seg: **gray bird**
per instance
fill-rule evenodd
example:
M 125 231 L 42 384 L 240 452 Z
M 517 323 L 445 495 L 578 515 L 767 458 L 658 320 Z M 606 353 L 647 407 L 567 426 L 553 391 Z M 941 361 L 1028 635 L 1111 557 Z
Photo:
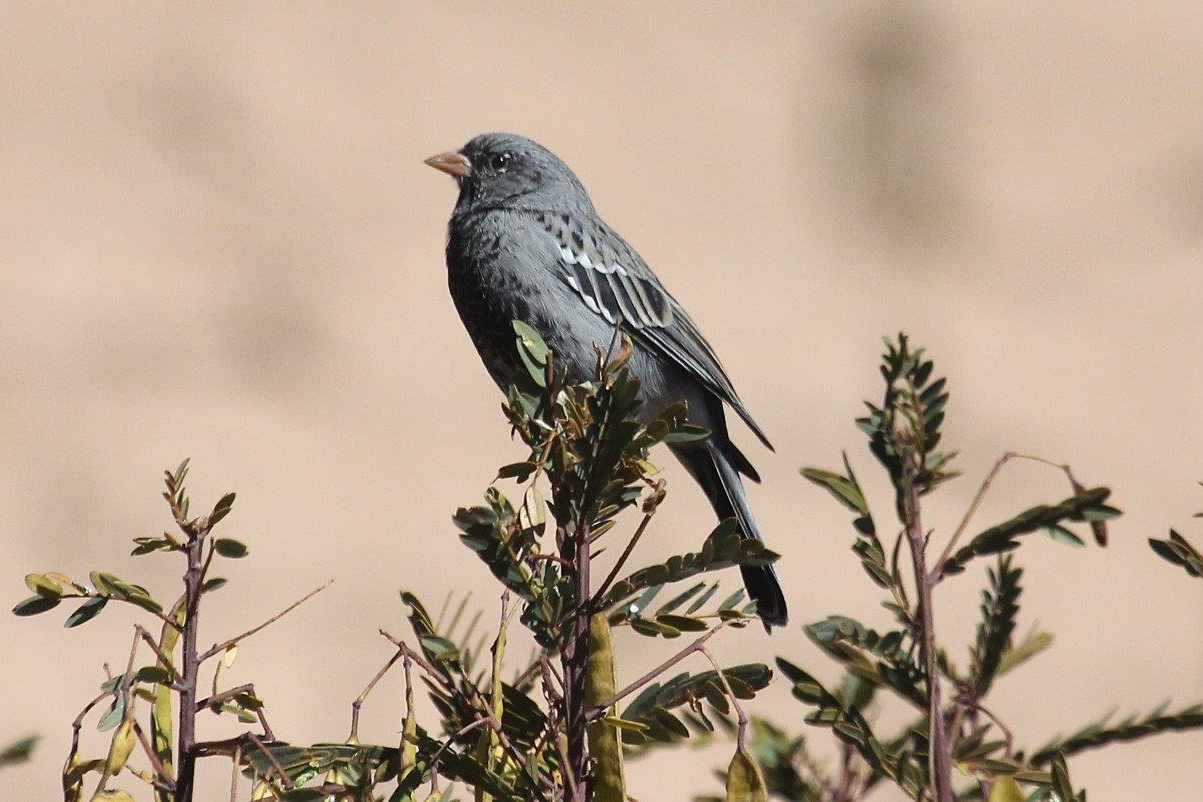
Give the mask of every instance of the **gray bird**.
M 524 369 L 516 353 L 511 320 L 522 320 L 535 329 L 574 378 L 590 377 L 596 363 L 594 345 L 608 346 L 616 326 L 631 337 L 634 349 L 629 368 L 640 380 L 646 413 L 653 416 L 670 403 L 686 400 L 691 421 L 711 431 L 707 439 L 669 447 L 702 488 L 720 519 L 736 516 L 744 536 L 761 538 L 739 474 L 759 483 L 758 473 L 728 437 L 723 404 L 730 405 L 766 447 L 773 448 L 744 406 L 705 337 L 640 256 L 597 213 L 581 181 L 557 156 L 533 141 L 513 134 L 493 133 L 476 136 L 460 150 L 434 156 L 425 163 L 455 178 L 460 193 L 450 220 L 446 256 L 450 292 L 460 316 L 489 373 L 503 391 Z M 787 623 L 787 606 L 773 567 L 740 567 L 746 587 L 766 628 Z

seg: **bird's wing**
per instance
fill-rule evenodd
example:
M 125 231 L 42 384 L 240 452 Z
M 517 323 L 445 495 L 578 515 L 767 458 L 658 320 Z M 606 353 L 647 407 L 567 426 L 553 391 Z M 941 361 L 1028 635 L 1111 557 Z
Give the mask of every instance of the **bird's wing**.
M 568 214 L 545 212 L 539 215 L 543 227 L 554 238 L 559 250 L 556 268 L 561 279 L 577 292 L 587 307 L 610 323 L 620 325 L 662 357 L 680 366 L 735 410 L 767 448 L 773 447 L 741 401 L 712 348 L 682 307 L 667 291 L 639 255 L 615 232 L 599 220 Z

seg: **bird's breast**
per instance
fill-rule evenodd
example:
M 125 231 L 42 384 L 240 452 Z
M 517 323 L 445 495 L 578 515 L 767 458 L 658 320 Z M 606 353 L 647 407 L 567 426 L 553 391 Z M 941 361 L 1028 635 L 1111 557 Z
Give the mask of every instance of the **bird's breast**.
M 512 320 L 523 320 L 549 340 L 554 339 L 557 287 L 549 265 L 550 249 L 542 232 L 527 229 L 512 215 L 497 214 L 459 223 L 453 220 L 449 234 L 447 249 L 448 285 L 455 306 L 468 333 L 494 380 L 504 388 L 521 368 L 517 355 Z

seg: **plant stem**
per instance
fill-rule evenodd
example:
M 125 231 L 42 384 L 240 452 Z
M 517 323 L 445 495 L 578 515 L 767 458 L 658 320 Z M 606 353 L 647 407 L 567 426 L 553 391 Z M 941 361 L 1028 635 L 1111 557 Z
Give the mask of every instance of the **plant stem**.
M 314 589 L 269 619 L 250 629 L 219 644 L 216 644 L 199 656 L 198 662 L 203 662 L 237 644 L 241 641 L 255 634 L 274 623 L 320 592 L 326 589 L 335 580 L 331 579 Z
M 593 601 L 594 605 L 600 606 L 606 593 L 616 578 L 618 573 L 625 563 L 645 531 L 654 513 L 648 511 L 644 516 L 635 532 L 602 584 L 599 588 Z
M 962 535 L 971 519 L 983 500 L 992 483 L 1006 463 L 1011 459 L 1020 456 L 1013 452 L 1006 452 L 996 463 L 986 477 L 954 533 L 943 551 L 940 555 L 931 573 L 932 582 L 939 582 L 942 578 L 942 574 L 945 564 L 950 557 L 957 542 Z
M 912 558 L 918 597 L 918 612 L 923 657 L 928 686 L 930 731 L 929 736 L 929 769 L 936 802 L 952 802 L 951 773 L 951 751 L 948 743 L 942 711 L 939 675 L 936 653 L 932 593 L 933 580 L 926 570 L 925 559 L 926 544 L 920 516 L 920 492 L 913 476 L 907 478 L 904 504 L 906 533 Z
M 194 789 L 195 768 L 197 756 L 195 752 L 196 738 L 197 694 L 200 664 L 197 647 L 199 602 L 204 571 L 203 548 L 208 529 L 190 525 L 186 551 L 188 566 L 184 576 L 184 619 L 182 627 L 182 670 L 179 681 L 178 772 L 176 783 L 176 802 L 192 802 Z
M 741 751 L 745 750 L 746 733 L 749 723 L 749 719 L 732 688 L 723 670 L 707 649 L 699 644 L 698 649 L 713 667 L 737 715 L 737 748 Z
M 591 711 L 589 716 L 591 720 L 603 715 L 605 710 L 622 699 L 645 686 L 689 655 L 702 650 L 704 643 L 726 626 L 727 622 L 722 621 L 712 629 L 698 637 L 697 639 L 670 658 L 612 696 L 602 701 Z
M 844 744 L 841 751 L 841 766 L 839 783 L 834 792 L 833 802 L 853 802 L 852 786 L 856 776 L 852 761 L 854 751 L 850 745 Z
M 590 604 L 590 570 L 589 525 L 585 523 L 564 534 L 561 546 L 561 557 L 574 566 L 575 590 L 575 604 L 568 641 L 562 655 L 562 664 L 564 675 L 564 717 L 567 740 L 568 775 L 571 779 L 568 797 L 578 802 L 585 802 L 589 798 L 588 791 L 587 763 L 588 759 L 587 742 L 588 708 L 585 695 L 588 655 Z

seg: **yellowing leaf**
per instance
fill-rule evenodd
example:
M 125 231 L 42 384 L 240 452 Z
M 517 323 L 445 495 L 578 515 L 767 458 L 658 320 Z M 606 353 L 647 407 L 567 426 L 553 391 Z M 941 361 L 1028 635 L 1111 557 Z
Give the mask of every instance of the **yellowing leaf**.
M 725 802 L 767 802 L 767 791 L 764 779 L 756 762 L 743 748 L 738 748 L 728 768 Z
M 994 780 L 987 802 L 1025 802 L 1026 796 L 1014 778 L 1007 776 L 1000 776 Z
M 126 791 L 118 789 L 106 789 L 96 793 L 92 798 L 92 802 L 135 802 L 134 798 Z
M 588 727 L 589 751 L 595 762 L 593 782 L 595 802 L 625 802 L 626 794 L 620 731 L 604 719 L 591 723 Z M 587 703 L 592 707 L 617 693 L 617 679 L 610 625 L 606 613 L 595 613 L 590 620 L 588 662 L 585 694 Z M 608 712 L 613 712 L 613 705 Z
M 133 731 L 132 720 L 127 717 L 121 724 L 114 733 L 110 746 L 108 761 L 108 768 L 110 775 L 116 776 L 125 766 L 134 748 L 136 741 L 136 737 Z

